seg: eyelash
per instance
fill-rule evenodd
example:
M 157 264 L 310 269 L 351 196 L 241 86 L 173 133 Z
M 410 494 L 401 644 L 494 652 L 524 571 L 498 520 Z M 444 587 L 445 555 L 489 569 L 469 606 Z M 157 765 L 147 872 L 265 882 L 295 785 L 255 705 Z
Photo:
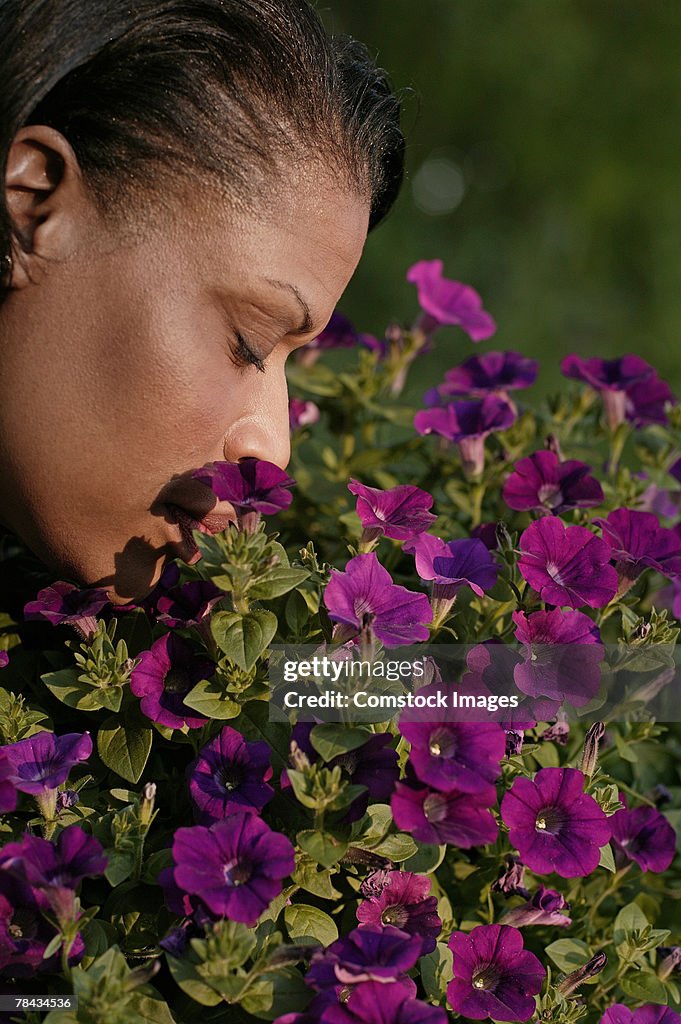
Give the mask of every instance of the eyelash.
M 263 360 L 256 355 L 249 346 L 245 339 L 239 332 L 235 332 L 235 336 L 237 341 L 237 346 L 233 353 L 234 358 L 233 360 L 237 365 L 242 366 L 254 365 L 259 372 L 265 372 L 265 368 Z

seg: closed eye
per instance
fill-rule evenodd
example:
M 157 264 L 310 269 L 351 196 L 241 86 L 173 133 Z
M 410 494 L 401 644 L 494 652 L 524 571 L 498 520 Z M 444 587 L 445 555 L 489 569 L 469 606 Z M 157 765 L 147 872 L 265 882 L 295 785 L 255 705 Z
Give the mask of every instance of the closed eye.
M 238 332 L 234 332 L 237 343 L 236 347 L 233 351 L 233 361 L 237 366 L 242 366 L 254 365 L 258 371 L 265 372 L 265 367 L 264 362 L 250 347 L 243 335 Z

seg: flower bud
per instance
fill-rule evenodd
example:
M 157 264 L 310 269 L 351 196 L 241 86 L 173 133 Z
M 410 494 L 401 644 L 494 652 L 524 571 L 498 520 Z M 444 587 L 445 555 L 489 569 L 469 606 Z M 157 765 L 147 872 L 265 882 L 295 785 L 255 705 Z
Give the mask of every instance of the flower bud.
M 586 735 L 581 764 L 581 770 L 584 775 L 589 777 L 593 776 L 598 762 L 599 744 L 605 733 L 605 724 L 602 722 L 596 722 L 591 726 Z
M 581 967 L 567 975 L 560 984 L 556 986 L 556 990 L 566 997 L 570 995 L 586 981 L 600 973 L 605 967 L 607 963 L 607 956 L 603 953 L 598 953 L 592 957 L 588 962 Z

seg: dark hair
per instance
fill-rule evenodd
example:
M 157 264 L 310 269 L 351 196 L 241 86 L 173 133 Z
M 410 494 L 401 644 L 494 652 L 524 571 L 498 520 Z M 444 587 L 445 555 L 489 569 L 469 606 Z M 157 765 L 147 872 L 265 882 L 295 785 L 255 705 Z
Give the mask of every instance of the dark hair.
M 120 200 L 147 194 L 154 169 L 179 179 L 209 173 L 227 183 L 227 193 L 235 203 L 245 205 L 272 188 L 282 157 L 298 162 L 322 162 L 346 176 L 349 185 L 371 200 L 370 228 L 383 218 L 397 197 L 403 174 L 404 140 L 400 127 L 400 106 L 384 72 L 375 66 L 364 46 L 346 36 L 330 36 L 306 0 L 0 0 L 0 152 L 3 180 L 9 148 L 17 131 L 26 124 L 46 124 L 61 132 L 73 147 L 88 185 L 102 210 L 118 209 Z M 0 257 L 10 252 L 12 228 L 2 188 L 0 203 Z

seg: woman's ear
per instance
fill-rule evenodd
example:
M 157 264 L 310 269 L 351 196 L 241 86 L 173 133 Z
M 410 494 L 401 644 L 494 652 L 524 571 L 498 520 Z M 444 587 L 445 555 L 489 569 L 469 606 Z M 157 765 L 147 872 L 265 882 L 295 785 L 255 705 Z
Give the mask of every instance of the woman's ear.
M 63 260 L 78 247 L 78 238 L 84 227 L 83 216 L 86 210 L 86 195 L 81 171 L 73 149 L 63 135 L 48 126 L 33 125 L 24 127 L 16 134 L 9 152 L 6 168 L 6 204 L 13 225 L 14 241 L 12 285 L 15 289 L 32 280 L 44 260 Z

